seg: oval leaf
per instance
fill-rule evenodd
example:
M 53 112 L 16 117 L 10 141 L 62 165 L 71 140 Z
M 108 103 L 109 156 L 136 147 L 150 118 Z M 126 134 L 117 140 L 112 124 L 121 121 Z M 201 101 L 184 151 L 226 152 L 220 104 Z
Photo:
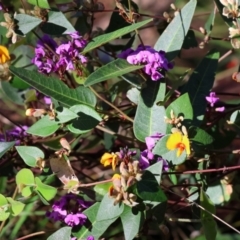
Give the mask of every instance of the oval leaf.
M 121 219 L 122 224 L 124 232 L 125 240 L 132 240 L 136 236 L 139 231 L 140 224 L 141 220 L 141 211 L 137 211 L 139 212 L 136 214 L 133 213 L 132 208 L 126 205 L 124 206 L 124 210 L 120 217 Z
M 97 221 L 101 221 L 106 220 L 113 219 L 120 216 L 122 213 L 124 209 L 124 204 L 119 204 L 114 205 L 114 199 L 109 197 L 107 193 L 103 198 L 100 204 L 100 205 L 96 218 Z
M 71 227 L 63 227 L 61 228 L 57 231 L 47 238 L 47 240 L 69 240 L 71 239 L 71 235 L 72 229 Z
M 77 134 L 81 134 L 87 132 L 95 127 L 102 119 L 98 113 L 92 108 L 89 107 L 85 105 L 76 105 L 72 107 L 71 106 L 70 110 L 78 114 L 78 118 L 72 121 L 72 123 L 68 125 L 68 129 L 72 132 Z
M 39 120 L 29 128 L 28 127 L 27 133 L 38 136 L 42 137 L 46 137 L 51 135 L 57 131 L 60 127 L 60 126 L 56 121 L 52 120 L 49 119 L 49 116 L 45 116 Z
M 36 147 L 28 146 L 17 146 L 16 149 L 19 154 L 24 161 L 28 166 L 35 167 L 37 166 L 36 162 L 41 158 L 43 159 L 44 158 L 44 154 L 43 151 Z
M 35 178 L 36 188 L 35 190 L 39 192 L 43 198 L 47 200 L 48 201 L 54 198 L 57 192 L 57 189 L 51 186 L 47 185 L 43 183 L 42 182 L 40 178 L 36 177 Z
M 0 158 L 9 150 L 15 145 L 15 141 L 11 142 L 0 142 Z
M 35 185 L 34 175 L 33 174 L 31 170 L 29 169 L 23 168 L 25 169 L 22 169 L 17 173 L 16 177 L 16 181 L 17 185 L 23 184 L 24 185 Z

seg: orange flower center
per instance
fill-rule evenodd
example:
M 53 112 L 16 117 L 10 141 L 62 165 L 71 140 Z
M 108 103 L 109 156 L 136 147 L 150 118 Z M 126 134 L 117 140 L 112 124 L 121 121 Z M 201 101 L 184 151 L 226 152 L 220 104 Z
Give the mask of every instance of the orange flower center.
M 185 145 L 182 143 L 178 143 L 176 146 L 176 148 L 180 149 L 181 153 L 184 149 L 185 151 Z

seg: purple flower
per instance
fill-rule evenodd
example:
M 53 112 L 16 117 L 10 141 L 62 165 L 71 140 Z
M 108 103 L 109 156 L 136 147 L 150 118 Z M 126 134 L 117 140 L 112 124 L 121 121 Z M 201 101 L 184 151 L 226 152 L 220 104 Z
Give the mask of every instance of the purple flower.
M 89 202 L 87 202 L 82 199 L 78 196 L 73 194 L 68 194 L 64 196 L 58 201 L 55 201 L 53 205 L 52 206 L 52 212 L 47 212 L 46 216 L 55 221 L 60 221 L 66 223 L 67 225 L 72 227 L 78 225 L 82 225 L 86 222 L 87 218 L 82 212 L 84 210 L 90 206 L 92 204 Z
M 136 50 L 128 49 L 119 54 L 118 57 L 126 59 L 130 64 L 135 64 L 133 65 L 141 64 L 146 66 L 142 70 L 148 75 L 150 75 L 152 80 L 156 81 L 164 77 L 164 74 L 159 73 L 162 72 L 167 71 L 173 67 L 174 66 L 170 63 L 169 63 L 165 56 L 165 52 L 163 51 L 159 51 L 159 52 L 148 46 L 139 45 L 137 49 Z
M 88 235 L 87 240 L 94 240 L 94 237 L 93 236 L 89 236 Z
M 225 107 L 223 106 L 221 107 L 219 107 L 215 108 L 215 111 L 218 112 L 224 112 L 225 111 Z
M 150 164 L 149 160 L 147 156 L 148 156 L 148 151 L 147 149 L 143 151 L 142 151 L 140 156 L 139 165 L 141 169 L 145 169 L 149 167 L 150 165 Z
M 49 47 L 50 48 L 54 51 L 55 51 L 57 47 L 57 43 L 48 35 L 44 35 L 41 39 L 38 40 L 37 44 L 37 48 L 40 48 L 45 49 Z
M 82 49 L 86 46 L 87 42 L 84 38 L 83 40 L 83 37 L 79 35 L 79 34 L 77 31 L 69 34 L 72 39 L 72 42 L 77 48 Z
M 87 217 L 83 214 L 79 213 L 75 214 L 69 214 L 65 217 L 64 221 L 67 225 L 72 227 L 75 226 L 79 225 L 79 224 L 83 225 L 86 221 Z
M 140 163 L 140 167 L 141 169 L 145 169 L 150 166 L 150 162 L 153 160 L 159 161 L 163 161 L 163 169 L 164 171 L 168 171 L 168 162 L 162 158 L 160 157 L 159 156 L 156 160 L 156 156 L 152 153 L 152 151 L 158 140 L 164 136 L 163 134 L 157 133 L 153 135 L 145 138 L 146 146 L 147 144 L 147 149 L 141 152 L 139 163 Z
M 211 92 L 210 95 L 210 96 L 205 97 L 208 102 L 209 102 L 211 107 L 214 107 L 215 103 L 219 101 L 219 100 L 218 96 L 217 98 L 215 92 Z
M 145 140 L 147 147 L 147 158 L 151 160 L 154 158 L 154 153 L 153 155 L 152 151 L 157 141 L 165 135 L 158 133 L 157 133 L 153 135 L 145 138 Z
M 49 105 L 53 102 L 52 101 L 50 97 L 44 96 L 43 99 L 45 103 L 45 104 Z
M 27 131 L 28 127 L 24 125 L 25 126 L 19 127 L 17 126 L 15 127 L 11 130 L 7 130 L 4 134 L 0 134 L 0 142 L 16 141 L 15 145 L 19 145 L 21 141 L 22 138 L 26 136 L 27 136 L 26 129 Z
M 71 38 L 71 40 L 67 42 L 64 42 L 58 46 L 56 42 L 47 35 L 44 35 L 37 43 L 35 50 L 35 56 L 32 60 L 32 63 L 36 65 L 39 71 L 45 74 L 49 74 L 55 72 L 62 75 L 66 70 L 75 70 L 75 62 L 77 61 L 83 64 L 87 63 L 87 58 L 80 53 L 87 43 L 83 38 L 78 32 L 74 32 L 69 34 Z
M 35 49 L 35 56 L 32 60 L 32 63 L 36 65 L 38 69 L 38 71 L 46 74 L 50 74 L 50 73 L 55 71 L 56 59 L 55 52 L 57 47 L 57 43 L 47 35 L 44 35 L 37 43 L 37 45 Z
M 118 152 L 118 155 L 120 159 L 126 159 L 130 158 L 135 155 L 136 155 L 136 151 L 131 151 L 133 150 L 128 149 L 127 145 L 125 148 L 120 148 L 120 152 Z

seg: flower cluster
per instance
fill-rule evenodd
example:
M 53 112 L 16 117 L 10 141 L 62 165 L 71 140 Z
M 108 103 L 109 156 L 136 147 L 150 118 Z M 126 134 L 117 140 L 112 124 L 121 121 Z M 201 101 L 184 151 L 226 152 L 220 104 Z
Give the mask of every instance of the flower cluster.
M 112 165 L 112 170 L 113 168 L 114 172 L 116 167 L 120 161 L 125 161 L 129 162 L 133 159 L 131 159 L 136 153 L 136 151 L 132 151 L 130 150 L 126 147 L 127 148 L 120 149 L 120 152 L 112 153 L 104 153 L 100 161 L 104 166 L 104 167 L 107 166 Z
M 89 207 L 92 203 L 83 200 L 78 196 L 74 194 L 68 194 L 64 196 L 58 201 L 55 201 L 53 205 L 52 206 L 52 212 L 47 212 L 47 217 L 55 221 L 59 221 L 63 222 L 69 226 L 74 227 L 72 226 L 82 225 L 86 222 L 87 218 L 82 212 L 84 210 Z
M 122 52 L 118 57 L 125 59 L 131 64 L 138 65 L 145 65 L 143 69 L 143 70 L 146 74 L 150 76 L 153 81 L 156 81 L 164 77 L 164 73 L 173 67 L 173 65 L 166 59 L 164 51 L 159 51 L 159 52 L 148 46 L 139 45 L 137 49 L 136 50 L 128 49 L 127 50 Z
M 220 98 L 216 97 L 216 93 L 215 92 L 211 92 L 209 96 L 206 97 L 206 101 L 209 102 L 211 107 L 215 107 L 213 106 L 220 100 L 218 99 Z M 216 110 L 214 111 L 221 112 L 225 111 L 225 107 L 223 106 L 222 107 L 218 107 L 214 109 Z
M 78 62 L 82 64 L 87 63 L 87 58 L 79 53 L 86 46 L 87 42 L 76 32 L 74 32 L 69 34 L 72 39 L 67 42 L 65 42 L 58 46 L 56 42 L 47 35 L 45 35 L 39 40 L 35 49 L 35 56 L 32 60 L 32 63 L 38 67 L 38 71 L 43 73 L 48 74 L 55 72 L 62 74 L 67 70 L 75 70 L 74 64 Z
M 121 175 L 119 174 L 114 174 L 112 181 L 113 185 L 110 187 L 109 191 L 109 195 L 115 199 L 114 201 L 114 205 L 120 202 L 122 202 L 130 206 L 135 206 L 138 204 L 136 195 L 127 191 L 129 187 L 133 185 L 136 181 L 140 181 L 141 179 L 142 173 L 140 168 L 139 167 L 139 161 L 135 160 L 137 161 L 130 162 L 129 161 L 127 165 L 124 161 L 121 162 L 119 170 L 120 170 Z
M 160 157 L 154 155 L 152 151 L 158 140 L 162 138 L 165 135 L 158 133 L 157 133 L 153 135 L 145 138 L 146 146 L 147 144 L 147 149 L 141 152 L 140 161 L 139 159 L 141 169 L 145 169 L 150 166 L 151 161 L 155 160 L 158 161 L 163 161 L 163 169 L 164 171 L 168 171 L 168 165 L 167 161 Z
M 15 127 L 11 130 L 7 130 L 4 134 L 0 134 L 0 142 L 16 141 L 15 145 L 19 145 L 20 143 L 20 139 L 26 136 L 27 135 L 26 131 L 28 128 L 28 127 L 24 125 L 24 126 L 21 127 L 21 128 L 17 126 L 18 127 Z

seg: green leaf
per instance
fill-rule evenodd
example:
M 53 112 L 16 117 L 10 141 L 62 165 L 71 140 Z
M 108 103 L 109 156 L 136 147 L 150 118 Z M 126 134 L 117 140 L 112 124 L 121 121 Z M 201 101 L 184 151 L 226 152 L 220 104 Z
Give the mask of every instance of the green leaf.
M 8 99 L 9 99 L 16 104 L 20 105 L 24 105 L 23 92 L 19 92 L 19 90 L 12 86 L 10 82 L 5 81 L 1 81 L 1 89 L 6 97 Z
M 95 192 L 103 196 L 107 194 L 109 189 L 112 184 L 111 182 L 109 183 L 104 183 L 95 185 L 94 190 Z
M 57 113 L 55 121 L 58 123 L 65 123 L 78 117 L 78 115 L 74 112 L 67 108 L 60 106 L 56 108 L 56 115 Z
M 193 110 L 189 97 L 188 93 L 184 93 L 186 94 L 183 94 L 169 105 L 166 110 L 166 115 L 170 120 L 171 118 L 171 112 L 172 110 L 175 116 L 176 117 L 183 116 L 185 121 L 188 121 L 193 119 Z M 171 125 L 168 125 L 168 131 L 169 133 L 171 129 Z
M 154 134 L 159 133 L 166 133 L 166 124 L 164 120 L 165 112 L 165 108 L 162 106 L 158 106 L 156 103 L 162 99 L 162 92 L 161 88 L 163 87 L 165 89 L 164 85 L 163 85 L 159 82 L 147 81 L 147 87 L 142 89 L 137 109 L 136 114 L 133 125 L 134 133 L 137 139 L 145 143 L 145 138 Z
M 150 172 L 154 175 L 155 178 L 158 183 L 159 184 L 160 184 L 162 172 L 163 165 L 163 161 L 158 161 L 158 162 L 148 167 L 146 170 Z
M 0 195 L 0 207 L 2 207 L 8 204 L 7 198 L 1 194 Z
M 37 165 L 36 163 L 39 158 L 44 159 L 44 155 L 43 151 L 36 147 L 28 146 L 16 146 L 16 149 L 19 154 L 23 160 L 27 165 L 32 167 L 36 167 Z
M 27 133 L 38 136 L 42 137 L 46 137 L 51 135 L 57 131 L 60 127 L 60 126 L 56 121 L 52 120 L 50 120 L 48 115 L 46 116 L 45 116 L 32 125 L 29 129 L 28 127 Z
M 21 193 L 23 197 L 28 197 L 32 194 L 33 190 L 33 187 L 31 186 L 26 186 L 22 189 Z
M 140 95 L 140 91 L 136 88 L 132 88 L 128 90 L 127 93 L 127 98 L 132 102 L 137 105 L 138 105 Z
M 154 49 L 158 51 L 162 50 L 166 52 L 166 55 L 169 61 L 175 58 L 178 54 L 181 48 L 186 35 L 189 29 L 191 22 L 195 9 L 197 2 L 196 0 L 190 0 L 181 10 L 179 14 L 176 16 L 174 18 L 158 39 L 154 47 Z
M 205 131 L 204 130 L 197 127 L 195 127 L 191 126 L 188 131 L 188 135 L 190 140 L 197 142 L 203 145 L 208 145 L 212 143 L 214 139 L 212 139 L 214 138 Z
M 210 199 L 208 197 L 205 192 L 201 189 L 200 196 L 200 205 L 205 209 L 210 212 L 210 213 L 207 212 L 201 209 L 201 221 L 203 226 L 203 230 L 206 238 L 208 240 L 212 240 L 216 239 L 217 231 L 217 226 L 215 221 L 212 215 L 209 213 L 215 214 L 216 210 L 214 205 Z
M 97 221 L 101 221 L 106 220 L 113 219 L 120 216 L 122 213 L 124 209 L 124 205 L 123 203 L 114 205 L 114 199 L 109 197 L 107 193 L 103 198 L 100 204 L 100 205 L 96 218 Z
M 19 201 L 16 201 L 9 197 L 7 199 L 10 204 L 10 206 L 9 206 L 12 213 L 12 216 L 16 216 L 20 214 L 23 211 L 25 204 Z
M 124 234 L 125 240 L 132 240 L 136 236 L 139 231 L 140 224 L 141 218 L 141 213 L 139 210 L 137 214 L 135 214 L 133 213 L 132 208 L 126 205 L 124 206 L 124 210 L 120 217 L 123 227 Z
M 24 168 L 20 170 L 16 175 L 16 181 L 17 185 L 21 185 L 21 184 L 25 185 L 29 185 L 31 186 L 35 185 L 35 183 L 34 176 L 31 170 L 29 169 Z
M 44 8 L 49 9 L 50 7 L 47 0 L 27 0 L 28 2 L 29 3 L 33 5 L 37 6 L 41 8 Z
M 25 14 L 17 14 L 15 18 L 18 22 L 18 27 L 17 32 L 19 31 L 24 35 L 26 34 L 39 25 L 42 21 L 40 18 L 38 18 Z
M 208 186 L 206 193 L 211 201 L 216 205 L 223 204 L 223 203 L 228 201 L 230 198 L 231 193 L 230 193 L 229 189 L 231 188 L 231 185 L 222 184 L 219 180 L 218 182 L 214 182 L 214 183 Z
M 48 21 L 41 24 L 41 30 L 45 33 L 51 35 L 59 35 L 71 33 L 76 31 L 72 25 L 65 16 L 62 12 L 55 10 L 57 11 L 53 11 L 53 10 L 48 13 Z
M 72 234 L 77 237 L 79 238 L 77 239 L 85 239 L 90 235 L 91 235 L 96 239 L 100 239 L 100 237 L 107 229 L 118 217 L 113 218 L 108 220 L 98 221 L 97 222 L 96 218 L 100 205 L 98 202 L 96 203 L 87 209 L 83 212 L 88 218 L 92 224 L 90 224 L 92 225 L 88 228 L 84 226 L 81 227 L 80 231 Z
M 168 139 L 170 135 L 171 134 L 168 134 L 161 138 L 156 144 L 153 150 L 153 153 L 157 155 L 162 157 L 163 159 L 167 160 L 173 164 L 176 165 L 178 165 L 182 163 L 186 160 L 186 153 L 185 149 L 179 157 L 177 157 L 177 149 L 175 150 L 171 150 L 167 149 L 166 144 Z
M 7 211 L 9 211 L 8 207 L 9 208 L 8 202 L 6 197 L 1 194 L 0 195 L 0 221 L 4 221 L 10 216 L 10 212 Z
M 89 106 L 95 107 L 96 103 L 96 98 L 92 92 L 88 89 L 84 87 L 81 86 L 75 89 L 71 89 L 69 88 L 62 82 L 58 79 L 53 77 L 47 77 L 39 73 L 32 71 L 27 70 L 20 68 L 15 68 L 14 66 L 10 66 L 10 70 L 13 74 L 17 76 L 27 83 L 41 92 L 45 95 L 50 96 L 56 100 L 68 106 L 72 106 L 78 104 L 85 104 Z
M 154 175 L 150 172 L 146 170 L 142 176 L 142 179 L 136 183 L 137 194 L 141 199 L 149 201 L 158 202 L 163 202 L 167 201 L 167 199 L 164 193 L 161 188 L 160 188 L 158 183 L 156 180 Z
M 44 198 L 45 199 L 48 201 L 49 201 L 54 198 L 57 192 L 57 189 L 51 186 L 47 185 L 43 183 L 42 182 L 40 178 L 36 177 L 35 176 L 36 188 L 35 190 L 39 192 Z
M 97 83 L 110 79 L 118 77 L 130 72 L 143 68 L 143 66 L 139 65 L 135 65 L 129 64 L 126 60 L 122 59 L 117 59 L 99 68 L 91 74 L 89 76 L 86 80 L 84 84 L 86 86 L 90 86 Z
M 209 16 L 204 26 L 204 30 L 205 29 L 208 36 L 210 36 L 210 34 L 211 34 L 215 19 L 216 12 L 215 9 L 214 9 Z
M 137 23 L 131 25 L 115 31 L 113 32 L 102 35 L 95 38 L 90 42 L 88 44 L 85 48 L 82 53 L 86 53 L 98 47 L 102 46 L 102 45 L 111 41 L 117 38 L 133 31 L 143 26 L 152 21 L 152 19 L 147 19 L 147 20 Z
M 202 120 L 204 116 L 206 110 L 207 102 L 205 98 L 209 93 L 210 90 L 213 86 L 216 71 L 218 66 L 219 52 L 218 52 L 214 50 L 210 52 L 209 52 L 200 63 L 191 76 L 189 80 L 185 86 L 182 90 L 182 94 L 184 93 L 188 93 L 192 106 L 194 110 L 194 118 L 196 123 L 200 123 L 200 120 Z
M 228 120 L 227 123 L 231 125 L 232 124 L 233 124 L 239 128 L 240 128 L 240 111 L 238 110 L 235 111 L 231 114 L 229 122 Z
M 71 235 L 72 229 L 71 227 L 63 227 L 61 228 L 47 238 L 47 240 L 69 240 L 71 239 Z
M 87 132 L 96 126 L 102 119 L 98 113 L 92 108 L 85 105 L 76 105 L 72 107 L 69 109 L 77 114 L 78 114 L 78 118 L 72 121 L 72 123 L 67 126 L 69 130 L 70 131 L 77 134 L 81 134 Z
M 0 142 L 0 158 L 9 150 L 15 145 L 15 141 L 11 142 Z
M 0 221 L 4 221 L 9 218 L 10 214 L 10 212 L 5 212 L 5 211 L 0 209 Z

